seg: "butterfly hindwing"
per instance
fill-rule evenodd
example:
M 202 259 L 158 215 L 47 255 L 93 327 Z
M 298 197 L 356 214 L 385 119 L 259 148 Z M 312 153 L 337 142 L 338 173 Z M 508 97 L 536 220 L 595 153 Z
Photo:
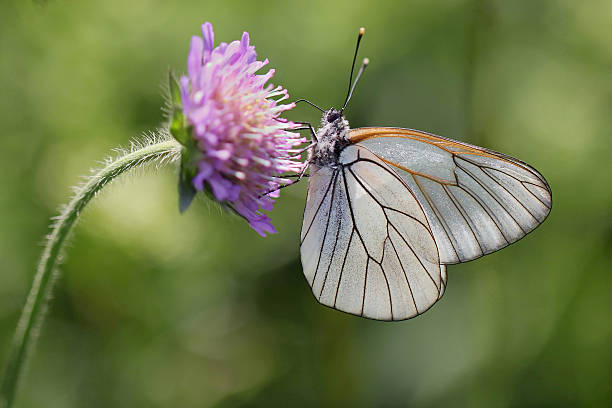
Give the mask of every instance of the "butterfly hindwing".
M 402 179 L 385 163 L 366 149 L 356 146 L 343 149 L 338 167 L 311 167 L 309 188 L 302 230 L 301 256 L 305 276 L 317 300 L 326 305 L 349 313 L 379 320 L 403 320 L 423 313 L 441 297 L 446 284 L 445 266 L 440 264 L 437 246 L 423 209 Z

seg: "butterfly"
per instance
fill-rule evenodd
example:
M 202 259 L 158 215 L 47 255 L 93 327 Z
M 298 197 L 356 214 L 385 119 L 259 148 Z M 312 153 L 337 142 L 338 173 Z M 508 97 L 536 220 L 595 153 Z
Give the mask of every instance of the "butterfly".
M 531 166 L 513 157 L 491 150 L 416 130 L 390 127 L 350 128 L 343 114 L 357 82 L 369 62 L 366 58 L 352 86 L 352 77 L 359 44 L 364 32 L 363 27 L 359 33 L 349 81 L 349 91 L 343 108 L 324 110 L 320 127 L 316 132 L 308 123 L 313 139 L 307 163 L 309 182 L 300 240 L 300 251 L 304 275 L 315 297 L 320 303 L 347 313 L 378 320 L 405 320 L 424 313 L 441 298 L 446 289 L 447 279 L 446 266 L 475 259 L 498 250 L 520 239 L 545 220 L 552 207 L 551 189 L 544 177 Z

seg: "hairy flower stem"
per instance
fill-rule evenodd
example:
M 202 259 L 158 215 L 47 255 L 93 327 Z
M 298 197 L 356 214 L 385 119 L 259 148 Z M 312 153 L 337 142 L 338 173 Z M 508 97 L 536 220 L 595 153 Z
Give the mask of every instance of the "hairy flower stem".
M 73 226 L 87 203 L 107 184 L 123 173 L 148 162 L 177 159 L 181 146 L 173 139 L 162 140 L 151 140 L 139 145 L 133 145 L 131 151 L 116 158 L 109 159 L 103 168 L 96 172 L 81 186 L 77 189 L 74 196 L 53 225 L 52 231 L 49 236 L 44 250 L 30 291 L 17 326 L 4 376 L 0 390 L 0 408 L 9 408 L 14 400 L 19 378 L 23 370 L 29 350 L 33 347 L 40 327 L 44 318 L 46 306 L 51 296 L 57 271 L 58 259 L 62 252 L 62 247 Z

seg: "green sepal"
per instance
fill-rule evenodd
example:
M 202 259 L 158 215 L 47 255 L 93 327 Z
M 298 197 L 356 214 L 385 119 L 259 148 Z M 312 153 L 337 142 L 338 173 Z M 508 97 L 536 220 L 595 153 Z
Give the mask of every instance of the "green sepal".
M 192 139 L 191 136 L 191 129 L 187 124 L 185 116 L 183 113 L 180 89 L 178 81 L 172 71 L 169 69 L 168 78 L 169 83 L 168 87 L 170 94 L 170 117 L 169 130 L 171 135 L 180 143 L 184 146 L 188 145 Z
M 181 213 L 185 212 L 193 200 L 197 192 L 192 182 L 197 173 L 197 164 L 201 156 L 194 141 L 191 141 L 190 146 L 183 147 L 181 151 L 181 159 L 178 185 L 179 201 L 178 199 L 179 209 Z
M 188 209 L 192 202 L 197 192 L 197 191 L 190 180 L 186 179 L 181 175 L 179 178 L 178 187 L 178 191 L 179 195 L 178 200 L 179 212 L 184 213 Z

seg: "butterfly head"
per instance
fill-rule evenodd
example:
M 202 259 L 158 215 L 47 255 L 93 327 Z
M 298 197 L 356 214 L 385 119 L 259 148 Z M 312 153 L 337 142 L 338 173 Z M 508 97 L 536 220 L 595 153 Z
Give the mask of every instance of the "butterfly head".
M 317 139 L 319 140 L 329 138 L 331 137 L 336 138 L 341 136 L 345 136 L 345 134 L 349 129 L 348 122 L 341 111 L 334 108 L 331 108 L 324 112 L 321 121 L 321 125 L 318 131 Z
M 332 108 L 331 108 L 323 114 L 321 121 L 321 126 L 318 132 L 317 139 L 320 141 L 326 139 L 332 139 L 345 138 L 349 128 L 348 122 L 343 115 L 342 111 Z
M 324 120 L 328 123 L 333 123 L 337 121 L 339 119 L 343 119 L 343 117 L 342 112 L 334 108 L 332 108 L 325 112 L 324 116 Z

